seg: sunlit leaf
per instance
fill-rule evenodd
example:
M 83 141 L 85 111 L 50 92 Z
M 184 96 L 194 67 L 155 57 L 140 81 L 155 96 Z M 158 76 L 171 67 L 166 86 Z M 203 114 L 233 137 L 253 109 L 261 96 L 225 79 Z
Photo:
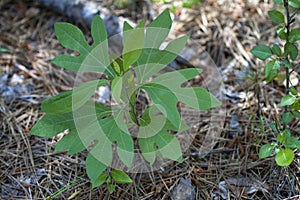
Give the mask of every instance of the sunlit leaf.
M 275 77 L 276 79 L 280 66 L 279 62 L 276 60 L 272 60 L 268 62 L 265 67 L 265 73 L 266 81 L 269 82 L 273 80 Z
M 284 96 L 281 100 L 280 105 L 280 106 L 284 107 L 282 106 L 288 106 L 293 104 L 297 99 L 296 97 L 289 95 Z
M 281 39 L 286 40 L 288 36 L 286 32 L 285 33 L 286 29 L 285 26 L 279 26 L 276 28 L 276 32 L 277 34 L 280 38 Z
M 289 0 L 288 3 L 289 5 L 295 8 L 300 8 L 300 1 L 298 0 Z
M 263 145 L 260 149 L 259 154 L 259 158 L 262 158 L 260 159 L 268 157 L 273 153 L 274 147 L 274 146 L 270 144 L 267 144 Z
M 132 179 L 122 170 L 118 169 L 112 169 L 110 173 L 113 180 L 117 183 L 123 184 L 126 183 L 132 183 Z
M 293 162 L 294 158 L 294 153 L 291 149 L 287 148 L 286 149 L 282 149 L 277 153 L 275 157 L 275 162 L 276 160 L 277 165 L 282 166 L 288 166 Z

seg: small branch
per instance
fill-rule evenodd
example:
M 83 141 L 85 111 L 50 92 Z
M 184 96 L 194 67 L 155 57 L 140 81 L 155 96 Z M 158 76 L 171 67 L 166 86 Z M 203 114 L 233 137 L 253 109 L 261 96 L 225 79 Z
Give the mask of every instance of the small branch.
M 290 33 L 290 26 L 291 20 L 289 19 L 291 19 L 290 15 L 289 10 L 288 0 L 284 0 L 284 5 L 286 12 L 286 21 L 287 37 L 287 42 L 289 42 L 288 40 Z M 285 93 L 286 95 L 289 94 L 289 82 L 290 82 L 289 80 L 290 76 L 289 72 L 289 68 L 286 68 L 286 86 Z M 288 106 L 285 106 L 285 112 L 289 111 L 288 110 Z M 288 55 L 287 58 L 288 60 Z

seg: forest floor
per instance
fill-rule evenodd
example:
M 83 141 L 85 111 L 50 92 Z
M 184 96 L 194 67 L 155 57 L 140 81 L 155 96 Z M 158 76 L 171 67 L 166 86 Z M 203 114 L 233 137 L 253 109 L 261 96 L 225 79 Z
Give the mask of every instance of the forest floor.
M 55 38 L 53 26 L 55 22 L 66 21 L 78 25 L 89 38 L 89 27 L 41 6 L 32 1 L 4 1 L 0 2 L 0 153 L 0 199 L 171 199 L 190 199 L 191 194 L 195 194 L 196 199 L 300 199 L 300 189 L 300 157 L 298 151 L 293 163 L 288 167 L 277 167 L 273 157 L 259 160 L 258 153 L 260 146 L 277 138 L 269 127 L 271 122 L 277 119 L 282 111 L 278 104 L 284 93 L 283 83 L 280 79 L 267 84 L 264 80 L 263 64 L 253 57 L 249 50 L 258 44 L 272 44 L 279 41 L 275 34 L 275 26 L 267 16 L 267 11 L 275 7 L 271 0 L 234 0 L 206 0 L 190 9 L 180 8 L 173 14 L 174 22 L 170 39 L 186 33 L 192 35 L 188 45 L 207 53 L 206 63 L 199 63 L 205 70 L 216 69 L 222 79 L 222 86 L 210 88 L 209 83 L 215 80 L 206 80 L 206 87 L 213 93 L 217 91 L 217 96 L 223 103 L 221 107 L 204 114 L 198 123 L 200 128 L 194 134 L 194 139 L 184 156 L 184 163 L 173 163 L 153 172 L 138 174 L 130 174 L 134 181 L 131 185 L 117 185 L 117 191 L 110 195 L 104 186 L 92 189 L 84 169 L 85 153 L 69 155 L 65 152 L 52 153 L 58 138 L 40 138 L 29 134 L 30 129 L 43 115 L 39 107 L 43 99 L 56 95 L 60 92 L 72 89 L 76 74 L 60 68 L 50 63 L 51 59 L 65 51 Z M 112 12 L 129 18 L 134 21 L 143 18 L 143 11 L 119 9 Z M 293 135 L 300 138 L 299 123 L 296 119 L 290 126 Z M 154 3 L 153 7 L 157 14 L 171 4 Z M 187 196 L 181 198 L 174 192 L 178 185 L 182 186 L 182 194 Z M 106 7 L 113 10 L 112 1 L 103 1 Z M 300 78 L 295 73 L 295 79 Z

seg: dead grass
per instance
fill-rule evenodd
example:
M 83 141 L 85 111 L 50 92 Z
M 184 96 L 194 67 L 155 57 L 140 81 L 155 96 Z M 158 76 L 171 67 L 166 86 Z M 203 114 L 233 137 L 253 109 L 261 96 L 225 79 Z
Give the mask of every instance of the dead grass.
M 190 148 L 185 154 L 183 163 L 174 163 L 156 172 L 130 175 L 135 179 L 133 184 L 117 186 L 117 191 L 110 196 L 103 186 L 92 190 L 84 169 L 85 152 L 75 155 L 68 155 L 64 153 L 52 154 L 55 144 L 55 140 L 36 137 L 29 135 L 29 130 L 43 114 L 39 108 L 41 101 L 46 97 L 55 95 L 62 91 L 72 88 L 75 74 L 52 65 L 49 60 L 64 51 L 55 38 L 53 28 L 53 24 L 58 21 L 69 21 L 64 17 L 40 7 L 31 1 L 4 1 L 0 3 L 0 25 L 1 29 L 0 42 L 0 47 L 9 49 L 11 53 L 0 53 L 0 75 L 7 73 L 11 76 L 15 74 L 24 76 L 25 83 L 32 83 L 34 87 L 33 91 L 26 97 L 12 99 L 8 101 L 0 97 L 0 196 L 4 199 L 44 199 L 70 184 L 70 188 L 63 192 L 53 199 L 68 199 L 74 195 L 74 199 L 169 199 L 172 190 L 183 176 L 191 179 L 196 188 L 197 199 L 211 199 L 213 194 L 219 193 L 219 185 L 221 181 L 228 181 L 232 178 L 247 178 L 255 181 L 258 191 L 251 194 L 246 194 L 245 190 L 248 186 L 243 185 L 230 187 L 230 199 L 297 199 L 300 193 L 299 170 L 299 154 L 291 166 L 286 168 L 277 167 L 273 159 L 258 160 L 257 154 L 260 145 L 275 137 L 268 129 L 269 124 L 282 111 L 272 103 L 278 101 L 282 94 L 282 86 L 276 82 L 269 84 L 244 80 L 233 72 L 246 72 L 254 77 L 255 72 L 260 78 L 262 71 L 260 65 L 251 55 L 249 51 L 257 42 L 266 43 L 274 41 L 275 37 L 272 25 L 264 13 L 274 5 L 264 1 L 260 1 L 256 4 L 251 1 L 237 1 L 209 0 L 190 11 L 178 10 L 174 25 L 174 36 L 187 31 L 195 41 L 199 42 L 211 56 L 223 74 L 225 88 L 236 93 L 246 92 L 246 97 L 241 99 L 224 97 L 222 107 L 217 109 L 222 113 L 211 119 L 225 118 L 224 124 L 220 128 L 221 134 L 215 139 L 216 143 L 207 155 L 201 155 L 200 150 L 205 144 L 210 122 L 204 120 L 199 122 L 200 129 L 195 133 L 195 138 Z M 231 115 L 237 115 L 241 133 L 238 137 L 232 138 L 231 134 L 234 130 L 230 126 Z M 266 131 L 265 135 L 260 134 L 262 125 L 258 119 L 258 113 L 262 114 Z M 292 125 L 293 134 L 299 137 L 298 121 Z M 231 61 L 235 62 L 232 72 L 226 72 Z M 162 10 L 165 5 L 155 4 L 155 10 Z M 258 103 L 265 106 L 260 110 Z

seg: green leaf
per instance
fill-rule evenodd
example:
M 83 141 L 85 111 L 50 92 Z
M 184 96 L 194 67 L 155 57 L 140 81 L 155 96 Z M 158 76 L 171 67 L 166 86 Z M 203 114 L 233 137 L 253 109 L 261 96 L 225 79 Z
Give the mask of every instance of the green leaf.
M 291 42 L 292 43 L 298 41 L 296 40 L 300 40 L 300 29 L 292 29 L 289 36 L 289 42 Z
M 289 0 L 288 3 L 291 7 L 298 8 L 296 9 L 300 8 L 300 1 L 298 0 Z
M 34 125 L 34 127 L 30 130 L 30 134 L 35 135 L 42 137 L 53 137 L 67 129 L 69 129 L 69 133 L 64 136 L 56 145 L 55 152 L 67 150 L 69 154 L 72 154 L 80 152 L 85 149 L 85 147 L 81 140 L 80 136 L 78 134 L 77 129 L 74 122 L 73 113 L 65 113 L 63 114 L 47 114 L 40 119 L 38 123 Z M 93 102 L 88 102 L 77 111 L 80 112 L 83 110 L 87 110 L 91 109 L 96 110 L 98 118 L 101 118 L 111 112 L 110 109 L 100 104 L 96 104 Z M 81 115 L 81 120 L 85 122 L 85 126 L 88 127 L 90 120 L 90 112 L 85 115 Z
M 273 3 L 279 4 L 283 3 L 283 0 L 272 0 L 275 2 Z
M 299 111 L 300 109 L 300 100 L 298 97 L 293 104 L 288 107 L 294 111 Z
M 112 80 L 111 87 L 112 97 L 113 97 L 115 102 L 120 103 L 121 99 L 122 90 L 123 88 L 122 84 L 123 80 L 122 82 L 123 77 L 116 77 Z
M 86 160 L 86 168 L 87 174 L 90 179 L 92 183 L 92 188 L 94 188 L 98 186 L 99 182 L 99 178 L 103 173 L 107 167 L 107 166 L 100 162 L 100 161 L 90 154 L 88 154 Z
M 276 60 L 274 59 L 270 61 L 266 64 L 265 71 L 265 73 L 266 81 L 269 82 L 273 80 L 273 79 L 277 77 L 280 66 L 279 62 Z
M 274 150 L 274 146 L 270 144 L 267 144 L 263 145 L 260 149 L 259 154 L 259 158 L 262 159 L 268 157 L 272 154 Z
M 61 22 L 55 24 L 55 33 L 60 43 L 65 47 L 80 53 L 80 56 L 61 55 L 56 57 L 52 60 L 53 63 L 66 69 L 78 72 L 102 72 L 108 75 L 113 76 L 113 72 L 107 69 L 110 64 L 108 49 L 107 35 L 103 20 L 97 15 L 93 18 L 92 25 L 92 31 L 91 29 L 93 40 L 94 42 L 92 46 L 88 45 L 81 30 L 75 26 L 69 23 Z
M 296 118 L 300 119 L 300 112 L 298 110 L 294 110 L 293 113 Z
M 134 29 L 129 31 L 131 32 L 126 36 L 126 40 L 124 40 L 124 46 L 122 54 L 124 72 L 128 71 L 130 65 L 131 65 L 137 61 L 140 56 L 141 55 L 144 44 L 144 21 L 143 21 Z
M 286 130 L 281 131 L 277 136 L 278 143 L 279 142 L 283 144 L 285 144 L 287 140 L 287 137 L 288 139 L 291 135 L 290 131 L 288 129 L 284 129 Z
M 1 48 L 0 46 L 0 53 L 11 53 L 12 51 L 6 48 Z
M 285 33 L 286 29 L 284 26 L 279 26 L 276 28 L 276 32 L 280 39 L 285 40 L 286 40 L 288 36 L 286 32 Z
M 139 147 L 145 160 L 152 164 L 154 163 L 157 155 L 171 159 L 180 162 L 182 158 L 182 155 L 179 142 L 175 137 L 167 132 L 169 130 L 176 130 L 176 128 L 167 120 L 165 116 L 161 115 L 159 110 L 155 104 L 146 110 L 143 114 L 142 119 L 147 120 L 147 125 L 140 127 L 139 132 L 138 139 Z M 181 128 L 177 131 L 183 131 L 188 129 L 187 125 L 183 122 L 181 122 Z
M 80 86 L 72 90 L 65 92 L 59 94 L 59 95 L 46 99 L 42 102 L 41 108 L 43 112 L 54 114 L 60 114 L 70 112 L 74 110 L 76 110 L 85 104 L 91 97 L 94 93 L 97 88 L 107 83 L 107 81 L 105 80 L 93 80 L 95 81 L 91 81 L 84 83 Z
M 285 125 L 289 124 L 292 120 L 293 116 L 291 112 L 285 112 L 282 117 L 282 120 L 284 124 Z
M 159 49 L 160 46 L 165 39 L 168 35 L 172 24 L 172 19 L 171 21 L 170 13 L 168 9 L 166 9 L 153 21 L 150 23 L 146 29 L 145 46 L 145 48 L 150 48 Z
M 256 57 L 262 60 L 265 60 L 271 56 L 272 56 L 272 52 L 270 48 L 271 47 L 269 47 L 265 45 L 260 45 L 256 46 L 249 51 Z
M 115 190 L 116 186 L 115 188 L 115 185 L 109 184 L 107 188 L 109 192 L 109 194 L 112 194 Z
M 158 84 L 165 86 L 174 93 L 179 101 L 189 106 L 198 110 L 206 110 L 210 108 L 219 106 L 221 103 L 212 95 L 206 90 L 200 87 L 190 87 L 184 88 L 180 86 L 186 81 L 190 80 L 203 71 L 201 69 L 193 68 L 189 68 L 163 74 L 157 77 L 150 82 Z
M 155 138 L 151 137 L 147 137 L 149 138 L 139 138 L 138 140 L 139 148 L 145 160 L 149 162 L 151 165 L 155 162 L 156 156 L 156 151 Z
M 103 119 L 98 117 L 97 111 L 92 107 L 86 107 L 83 109 L 79 109 L 73 112 L 74 123 L 76 124 L 76 129 L 80 137 L 82 142 L 86 147 L 90 146 L 90 150 L 89 154 L 90 154 L 96 159 L 100 162 L 107 166 L 111 165 L 112 159 L 112 141 L 108 138 L 106 134 L 110 129 L 106 129 L 102 127 L 102 121 L 108 118 L 107 117 Z
M 151 137 L 139 137 L 139 141 L 138 139 L 140 149 L 144 158 L 152 165 L 155 161 L 156 155 L 160 155 L 162 157 L 168 158 L 175 161 L 180 162 L 182 162 L 182 154 L 179 141 L 178 140 L 175 136 L 169 133 L 164 130 L 163 130 Z
M 120 184 L 131 183 L 133 182 L 131 178 L 122 170 L 118 169 L 113 169 L 110 173 L 112 178 L 115 182 Z
M 271 47 L 273 48 L 271 49 L 273 54 L 279 56 L 281 56 L 281 49 L 279 45 L 275 44 Z
M 124 44 L 127 39 L 127 38 L 130 34 L 134 28 L 126 21 L 125 21 L 123 25 L 123 31 L 122 35 L 123 43 Z
M 143 123 L 144 125 L 140 127 L 139 128 L 139 138 L 148 138 L 153 136 L 157 134 L 162 130 L 163 130 L 166 125 L 167 121 L 167 118 L 164 116 L 159 114 L 160 111 L 158 106 L 154 104 L 155 105 L 150 106 L 143 114 L 142 119 L 144 121 L 148 121 L 147 123 Z
M 294 95 L 298 95 L 298 90 L 294 87 L 290 87 L 289 89 L 292 94 Z
M 78 134 L 75 127 L 69 133 L 59 140 L 55 147 L 54 153 L 63 151 L 67 150 L 68 152 L 68 154 L 75 154 L 80 152 L 86 149 L 86 148 L 81 141 L 81 139 Z
M 286 149 L 282 149 L 277 153 L 275 157 L 275 162 L 276 160 L 277 165 L 282 166 L 288 166 L 293 162 L 294 158 L 294 153 L 291 149 L 287 148 Z
M 155 140 L 157 145 L 159 149 L 158 152 L 162 155 L 160 156 L 165 157 L 178 162 L 182 162 L 182 153 L 178 139 L 173 135 L 167 132 L 161 132 L 161 133 L 156 135 L 156 139 Z
M 294 44 L 287 42 L 284 47 L 284 55 L 285 55 L 289 54 L 291 59 L 293 60 L 297 60 L 296 59 L 298 55 L 298 50 L 297 46 L 294 45 Z
M 107 173 L 105 172 L 103 172 L 99 177 L 93 180 L 92 184 L 92 188 L 94 188 L 98 187 L 107 181 L 109 177 Z
M 67 129 L 70 129 L 71 132 L 76 131 L 72 116 L 72 113 L 66 113 L 64 114 L 59 114 L 61 115 L 53 114 L 47 114 L 42 117 L 34 126 L 30 131 L 30 134 L 35 135 L 42 137 L 51 137 L 55 136 L 59 133 L 62 132 Z
M 157 73 L 164 68 L 176 58 L 182 50 L 186 43 L 188 38 L 188 36 L 183 36 L 181 37 L 171 41 L 167 46 L 166 48 L 162 50 L 154 48 L 144 48 L 140 57 L 138 61 L 134 65 L 139 84 L 143 83 L 149 78 Z
M 284 59 L 286 60 L 282 60 L 280 63 L 280 65 L 286 68 L 290 68 L 291 67 L 291 63 L 290 63 L 289 59 Z
M 296 149 L 294 148 L 300 149 L 300 141 L 295 137 L 288 137 L 286 142 L 284 146 L 287 148 Z
M 284 17 L 284 15 L 279 11 L 275 10 L 272 10 L 268 11 L 268 14 L 271 19 L 275 22 L 279 24 L 280 24 L 285 22 Z
M 291 105 L 298 99 L 296 97 L 289 95 L 284 96 L 281 100 L 280 105 L 281 107 L 282 105 L 282 107 Z
M 133 154 L 134 148 L 133 141 L 131 136 L 128 131 L 124 132 L 124 127 L 120 127 L 117 123 L 117 118 L 120 117 L 122 118 L 122 116 L 112 116 L 107 118 L 103 119 L 99 122 L 103 131 L 108 139 L 109 139 L 109 143 L 111 144 L 114 142 L 118 143 L 117 144 L 117 150 L 119 157 L 126 166 L 130 167 L 132 164 L 134 153 Z M 97 151 L 98 154 L 102 153 L 104 157 L 106 153 L 105 151 L 104 151 Z M 122 114 L 121 112 L 120 115 Z
M 147 83 L 143 85 L 142 85 L 141 89 L 144 89 L 149 95 L 152 101 L 157 105 L 159 109 L 174 126 L 178 128 L 180 127 L 180 115 L 177 108 L 177 104 L 178 100 L 174 93 L 166 87 L 165 86 L 153 83 Z
M 277 124 L 273 122 L 270 124 L 271 131 L 272 130 L 273 131 L 277 131 Z

